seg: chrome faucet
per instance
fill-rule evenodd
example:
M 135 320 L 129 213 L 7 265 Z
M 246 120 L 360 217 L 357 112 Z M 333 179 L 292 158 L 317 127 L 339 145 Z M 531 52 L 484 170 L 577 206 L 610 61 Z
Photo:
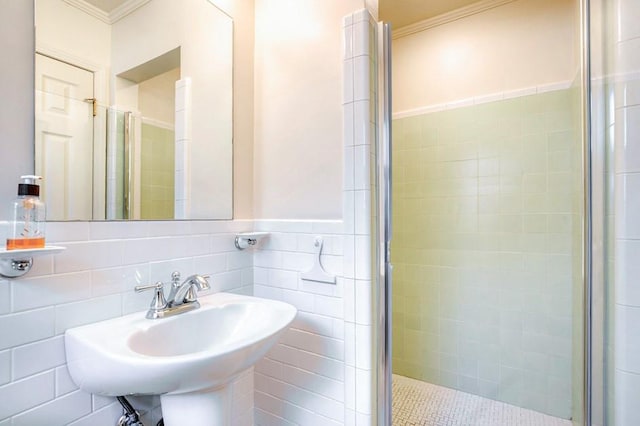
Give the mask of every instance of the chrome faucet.
M 196 274 L 189 276 L 184 282 L 180 283 L 180 273 L 176 271 L 172 273 L 172 280 L 170 294 L 168 300 L 164 298 L 164 285 L 161 281 L 153 285 L 139 286 L 135 287 L 135 291 L 139 292 L 152 289 L 156 292 L 145 318 L 152 319 L 161 318 L 178 314 L 199 308 L 200 304 L 197 299 L 197 291 L 211 289 L 208 280 L 209 276 L 204 276 Z
M 186 303 L 197 302 L 197 290 L 207 290 L 211 288 L 207 280 L 208 276 L 203 276 L 196 274 L 190 276 L 180 285 L 180 273 L 176 271 L 172 273 L 172 282 L 170 294 L 167 302 L 169 306 L 177 306 Z

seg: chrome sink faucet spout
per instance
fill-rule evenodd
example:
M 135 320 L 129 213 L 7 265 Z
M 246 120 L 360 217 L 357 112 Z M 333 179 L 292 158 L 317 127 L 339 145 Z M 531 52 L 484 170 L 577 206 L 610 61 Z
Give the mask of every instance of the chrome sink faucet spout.
M 202 290 L 202 291 L 210 289 L 210 286 L 207 280 L 208 276 L 204 276 L 196 274 L 190 276 L 180 284 L 180 273 L 176 271 L 172 273 L 172 280 L 171 289 L 167 303 L 169 307 L 197 301 L 197 290 Z
M 155 291 L 153 299 L 145 318 L 152 319 L 161 318 L 178 314 L 199 308 L 200 304 L 197 299 L 197 291 L 211 289 L 208 280 L 208 276 L 195 274 L 190 276 L 180 284 L 180 273 L 176 271 L 172 273 L 172 279 L 171 288 L 168 300 L 164 298 L 163 283 L 159 281 L 155 284 L 134 287 L 136 292 L 151 290 Z

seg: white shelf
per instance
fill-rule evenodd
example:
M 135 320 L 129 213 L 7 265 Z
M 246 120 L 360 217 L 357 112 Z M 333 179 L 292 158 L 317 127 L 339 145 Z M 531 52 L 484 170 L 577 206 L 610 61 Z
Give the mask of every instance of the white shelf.
M 0 249 L 0 258 L 5 259 L 22 259 L 41 256 L 44 255 L 55 254 L 61 252 L 66 249 L 66 247 L 56 246 L 46 246 L 43 248 L 26 249 L 12 250 L 6 250 L 6 248 Z

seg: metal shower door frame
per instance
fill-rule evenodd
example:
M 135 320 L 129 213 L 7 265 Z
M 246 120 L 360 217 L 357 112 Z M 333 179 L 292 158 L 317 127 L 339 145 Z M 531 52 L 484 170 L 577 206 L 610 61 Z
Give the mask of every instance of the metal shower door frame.
M 376 138 L 376 150 L 377 168 L 376 172 L 377 192 L 377 205 L 373 206 L 376 211 L 377 221 L 376 251 L 377 259 L 375 272 L 376 276 L 375 299 L 378 307 L 374 311 L 377 328 L 378 344 L 376 348 L 377 366 L 377 397 L 376 406 L 378 426 L 392 425 L 392 330 L 391 326 L 392 288 L 392 266 L 390 260 L 390 243 L 392 235 L 391 222 L 391 195 L 392 172 L 391 168 L 392 142 L 391 132 L 392 128 L 391 103 L 392 99 L 391 82 L 391 28 L 389 23 L 378 23 L 378 134 Z

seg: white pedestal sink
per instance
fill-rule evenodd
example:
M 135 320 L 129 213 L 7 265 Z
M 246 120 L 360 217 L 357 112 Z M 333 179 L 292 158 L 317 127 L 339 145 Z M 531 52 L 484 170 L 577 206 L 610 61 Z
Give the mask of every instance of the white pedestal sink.
M 201 305 L 199 309 L 167 318 L 151 320 L 142 312 L 67 330 L 65 340 L 68 368 L 74 382 L 84 391 L 105 396 L 120 396 L 138 394 L 160 394 L 165 426 L 197 426 L 230 425 L 229 414 L 230 401 L 227 385 L 243 371 L 255 364 L 277 341 L 280 335 L 295 317 L 297 309 L 290 305 L 282 302 L 234 294 L 219 293 L 199 298 Z

